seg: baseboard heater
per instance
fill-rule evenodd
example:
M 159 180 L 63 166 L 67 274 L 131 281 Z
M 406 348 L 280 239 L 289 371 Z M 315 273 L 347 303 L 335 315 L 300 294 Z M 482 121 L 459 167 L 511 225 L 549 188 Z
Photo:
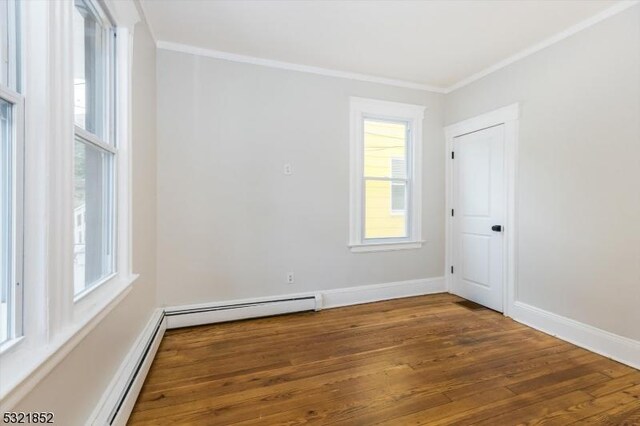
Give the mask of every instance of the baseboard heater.
M 116 426 L 125 425 L 128 419 L 143 383 L 159 345 L 164 331 L 164 313 L 161 313 L 154 326 L 151 335 L 149 336 L 135 362 L 133 370 L 128 377 L 122 390 L 118 395 L 114 403 L 114 407 L 108 415 L 107 420 L 100 419 L 100 413 L 97 419 L 91 424 L 96 425 L 100 425 L 104 424 Z
M 253 318 L 299 312 L 319 310 L 321 306 L 320 294 L 310 296 L 242 303 L 232 303 L 224 305 L 217 304 L 210 306 L 186 307 L 178 307 L 164 310 L 167 320 L 167 329 L 176 328 Z

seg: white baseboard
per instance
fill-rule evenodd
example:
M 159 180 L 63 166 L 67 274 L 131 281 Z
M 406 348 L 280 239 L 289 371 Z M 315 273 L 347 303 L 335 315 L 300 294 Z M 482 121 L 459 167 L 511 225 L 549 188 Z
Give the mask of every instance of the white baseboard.
M 97 426 L 112 425 L 125 425 L 128 419 L 138 395 L 158 348 L 166 327 L 166 322 L 163 309 L 157 309 L 140 335 L 114 377 L 90 418 L 89 424 Z
M 314 296 L 299 296 L 295 296 L 273 298 L 269 299 L 244 299 L 219 303 L 192 305 L 166 308 L 165 312 L 168 329 L 232 321 L 298 312 L 315 310 L 319 309 L 318 302 Z
M 446 292 L 446 286 L 444 277 L 437 277 L 379 284 L 344 288 L 322 291 L 322 308 L 332 308 L 394 299 L 415 296 Z
M 177 306 L 164 308 L 167 318 L 167 329 L 261 317 L 296 312 L 325 309 L 413 296 L 445 292 L 445 281 L 443 277 L 439 277 L 343 288 L 314 292 L 289 294 L 274 296 L 190 305 Z
M 515 320 L 526 325 L 591 351 L 638 369 L 640 369 L 640 341 L 638 341 L 617 335 L 597 328 L 538 308 L 521 302 L 516 302 L 512 308 L 511 317 Z

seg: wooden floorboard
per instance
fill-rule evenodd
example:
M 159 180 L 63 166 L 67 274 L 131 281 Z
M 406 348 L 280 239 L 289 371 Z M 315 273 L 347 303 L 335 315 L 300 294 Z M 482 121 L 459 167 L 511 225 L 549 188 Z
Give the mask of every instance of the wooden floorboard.
M 395 425 L 566 425 L 571 424 L 640 425 L 640 371 L 618 363 L 517 323 L 496 312 L 482 308 L 451 295 L 439 294 L 298 314 L 171 330 L 166 333 L 129 420 L 129 425 L 290 425 L 307 424 L 368 426 L 376 424 Z

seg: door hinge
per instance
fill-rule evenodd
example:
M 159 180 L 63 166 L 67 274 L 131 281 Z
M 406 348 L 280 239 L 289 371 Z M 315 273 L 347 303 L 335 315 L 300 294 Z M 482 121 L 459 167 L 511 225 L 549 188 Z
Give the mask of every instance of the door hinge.
M 455 152 L 452 151 L 451 154 L 451 159 L 454 159 L 455 157 Z
M 455 267 L 451 266 L 451 274 L 455 273 L 454 272 L 454 268 Z
M 454 214 L 454 209 L 451 209 L 451 215 L 453 218 Z

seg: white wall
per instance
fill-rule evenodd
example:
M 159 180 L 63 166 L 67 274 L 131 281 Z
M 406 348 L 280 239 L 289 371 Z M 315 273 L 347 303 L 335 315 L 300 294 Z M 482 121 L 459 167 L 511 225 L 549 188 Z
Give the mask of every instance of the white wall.
M 444 145 L 442 131 L 442 95 L 413 90 L 226 61 L 163 50 L 158 50 L 158 287 L 160 303 L 167 305 L 185 304 L 290 293 L 443 276 Z M 349 96 L 356 96 L 425 105 L 424 138 L 424 238 L 427 242 L 422 249 L 396 252 L 353 254 L 348 250 L 349 154 Z M 287 285 L 284 278 L 289 270 L 295 272 L 296 284 Z M 294 175 L 285 176 L 282 169 L 285 162 L 293 165 Z
M 129 295 L 29 394 L 15 407 L 14 411 L 50 411 L 55 413 L 55 424 L 78 426 L 86 425 L 86 421 L 137 337 L 147 323 L 153 310 L 157 306 L 156 297 L 155 231 L 156 153 L 155 143 L 156 133 L 155 108 L 156 97 L 155 70 L 155 46 L 144 24 L 137 24 L 135 31 L 133 65 L 133 134 L 132 150 L 133 168 L 133 270 L 140 275 Z
M 517 290 L 518 301 L 633 339 L 640 339 L 640 7 L 636 6 L 620 14 L 446 96 L 445 113 L 447 125 L 514 102 L 521 102 L 518 225 L 519 232 Z

